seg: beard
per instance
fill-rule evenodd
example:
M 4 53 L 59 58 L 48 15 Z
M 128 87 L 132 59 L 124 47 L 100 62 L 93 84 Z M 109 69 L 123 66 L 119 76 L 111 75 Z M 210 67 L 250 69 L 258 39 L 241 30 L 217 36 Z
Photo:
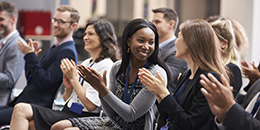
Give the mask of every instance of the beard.
M 0 28 L 3 28 L 3 30 L 0 30 L 0 35 L 1 39 L 2 37 L 7 35 L 10 31 L 10 26 L 9 28 L 7 24 L 7 26 L 1 25 L 0 24 Z

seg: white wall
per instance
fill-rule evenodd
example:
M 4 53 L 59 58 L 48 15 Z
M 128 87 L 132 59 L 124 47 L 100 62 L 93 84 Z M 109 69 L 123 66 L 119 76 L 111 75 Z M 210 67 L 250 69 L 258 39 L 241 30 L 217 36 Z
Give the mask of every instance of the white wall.
M 260 50 L 259 52 L 260 46 L 259 42 L 260 27 L 259 22 L 260 24 L 260 14 L 259 16 L 260 8 L 260 1 L 258 0 L 222 0 L 221 2 L 221 6 L 220 8 L 221 12 L 220 14 L 225 17 L 230 17 L 235 19 L 245 28 L 249 41 L 249 45 L 245 52 L 244 56 L 241 56 L 242 60 L 245 60 L 249 62 L 254 61 L 258 64 L 260 59 Z

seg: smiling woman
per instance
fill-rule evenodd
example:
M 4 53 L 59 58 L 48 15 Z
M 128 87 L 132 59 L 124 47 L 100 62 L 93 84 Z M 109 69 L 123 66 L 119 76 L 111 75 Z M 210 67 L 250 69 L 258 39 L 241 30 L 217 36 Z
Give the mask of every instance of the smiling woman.
M 94 117 L 72 118 L 66 121 L 67 125 L 60 126 L 54 125 L 51 129 L 62 129 L 74 126 L 83 129 L 132 129 L 151 130 L 153 127 L 157 110 L 155 103 L 156 97 L 150 92 L 147 89 L 140 81 L 137 74 L 140 68 L 144 67 L 154 75 L 157 71 L 160 72 L 166 84 L 167 84 L 167 78 L 165 70 L 163 68 L 164 66 L 158 57 L 158 34 L 155 26 L 150 21 L 143 19 L 133 19 L 126 27 L 122 36 L 121 44 L 123 56 L 121 61 L 116 62 L 111 68 L 109 84 L 109 90 L 106 86 L 105 79 L 91 68 L 82 66 L 79 67 L 80 75 L 86 75 L 85 79 L 93 88 L 97 90 L 101 99 L 102 107 L 105 113 L 109 117 Z M 89 45 L 92 44 L 89 39 Z

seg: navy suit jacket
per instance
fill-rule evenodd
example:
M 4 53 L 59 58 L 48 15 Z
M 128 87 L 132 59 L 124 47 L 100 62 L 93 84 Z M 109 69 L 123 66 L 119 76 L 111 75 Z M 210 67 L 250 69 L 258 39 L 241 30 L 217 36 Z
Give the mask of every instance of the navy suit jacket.
M 46 107 L 51 108 L 57 91 L 62 81 L 63 74 L 60 68 L 60 64 L 62 59 L 64 58 L 73 59 L 75 62 L 77 59 L 77 54 L 75 46 L 74 41 L 70 41 L 65 43 L 64 43 L 54 49 L 50 48 L 47 51 L 40 61 L 38 59 L 35 53 L 30 53 L 26 55 L 25 54 L 24 60 L 25 58 L 25 66 L 27 81 L 27 85 L 24 89 L 23 91 L 18 97 L 15 103 L 16 104 L 20 102 L 23 102 L 35 104 Z
M 234 104 L 227 113 L 224 121 L 223 124 L 225 126 L 225 130 L 260 130 L 260 121 L 252 117 L 252 115 L 244 110 L 239 104 Z M 258 110 L 258 114 L 259 116 L 259 112 Z
M 159 48 L 159 57 L 162 58 L 162 59 L 168 68 L 170 72 L 171 79 L 172 80 L 168 81 L 167 87 L 171 93 L 175 90 L 177 82 L 177 78 L 179 74 L 179 73 L 183 73 L 184 71 L 188 69 L 188 67 L 187 63 L 183 60 L 179 59 L 175 57 L 176 53 L 176 49 L 177 51 L 175 44 L 176 39 L 171 41 L 166 45 L 164 46 Z
M 8 39 L 4 45 L 0 50 L 0 106 L 4 106 L 7 105 L 8 99 L 9 101 L 10 94 L 16 82 L 20 76 L 24 68 L 24 61 L 23 56 L 24 56 L 18 49 L 17 44 L 19 37 L 22 41 L 23 40 L 20 36 L 18 31 Z
M 200 90 L 203 86 L 199 83 L 200 79 L 200 74 L 205 74 L 207 77 L 207 73 L 211 73 L 219 80 L 220 80 L 219 75 L 218 75 L 214 72 L 203 71 L 200 69 L 198 69 L 194 77 L 183 93 L 179 105 L 178 103 L 175 99 L 175 97 L 174 97 L 176 93 L 172 96 L 173 95 L 169 95 L 162 100 L 158 107 L 161 115 L 161 118 L 164 122 L 169 116 L 172 120 L 169 125 L 170 129 L 175 130 L 209 130 L 216 129 L 216 127 L 214 121 L 214 116 L 211 111 L 208 105 L 207 101 L 205 97 Z M 178 91 L 183 83 L 188 79 L 191 73 L 190 70 L 187 70 L 180 79 L 177 85 L 176 91 Z

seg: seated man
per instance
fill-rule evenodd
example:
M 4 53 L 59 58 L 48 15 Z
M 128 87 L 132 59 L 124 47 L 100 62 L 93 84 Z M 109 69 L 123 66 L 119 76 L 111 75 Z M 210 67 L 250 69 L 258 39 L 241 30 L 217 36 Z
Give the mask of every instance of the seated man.
M 80 17 L 78 11 L 73 8 L 69 6 L 60 6 L 57 11 L 52 20 L 53 24 L 53 34 L 56 38 L 56 43 L 52 47 L 48 49 L 46 53 L 39 61 L 37 55 L 39 52 L 37 49 L 37 42 L 30 39 L 28 45 L 23 43 L 20 40 L 18 43 L 18 47 L 20 51 L 24 54 L 26 76 L 27 80 L 27 84 L 22 92 L 12 103 L 7 106 L 0 107 L 0 115 L 5 118 L 0 118 L 0 125 L 9 124 L 10 122 L 13 109 L 14 105 L 21 102 L 30 103 L 38 105 L 45 107 L 51 108 L 57 91 L 62 81 L 63 74 L 60 68 L 61 60 L 65 58 L 71 59 L 75 61 L 77 60 L 77 53 L 75 47 L 74 41 L 72 37 L 73 31 L 77 28 L 78 22 Z
M 20 76 L 24 68 L 24 64 L 23 55 L 18 49 L 17 46 L 17 42 L 20 37 L 21 40 L 19 33 L 16 29 L 17 18 L 18 16 L 15 6 L 8 2 L 1 2 L 0 5 L 0 38 L 1 36 L 0 45 L 0 97 L 0 106 L 4 106 L 8 103 L 10 96 L 12 90 L 15 85 L 16 82 Z
M 209 79 L 204 75 L 199 76 L 203 79 L 199 82 L 205 87 L 201 89 L 202 92 L 205 96 L 208 102 L 211 109 L 212 113 L 216 116 L 215 121 L 219 129 L 224 129 L 243 130 L 253 130 L 260 129 L 260 121 L 252 117 L 252 115 L 244 110 L 240 105 L 236 103 L 233 97 L 232 91 L 233 89 L 229 84 L 228 80 L 222 75 L 220 76 L 222 83 L 221 83 L 212 75 L 210 74 L 208 75 Z M 259 116 L 260 114 L 259 108 L 258 111 L 255 111 L 254 116 Z M 259 102 L 260 100 L 256 101 Z

